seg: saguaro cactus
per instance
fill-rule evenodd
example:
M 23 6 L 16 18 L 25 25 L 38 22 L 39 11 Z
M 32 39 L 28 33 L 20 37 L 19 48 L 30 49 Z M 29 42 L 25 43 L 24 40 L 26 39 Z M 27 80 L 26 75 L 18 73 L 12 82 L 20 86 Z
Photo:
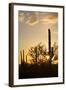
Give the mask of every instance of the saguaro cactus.
M 36 65 L 37 63 L 37 47 L 35 48 L 36 54 Z
M 49 28 L 48 30 L 48 46 L 49 54 L 50 58 L 49 63 L 51 66 L 51 32 Z
M 21 65 L 22 63 L 22 51 L 20 51 L 21 61 Z
M 26 65 L 27 63 L 27 54 L 26 56 Z
M 49 55 L 51 52 L 51 33 L 49 28 L 48 30 L 48 45 Z
M 23 50 L 23 64 L 24 62 L 24 48 Z

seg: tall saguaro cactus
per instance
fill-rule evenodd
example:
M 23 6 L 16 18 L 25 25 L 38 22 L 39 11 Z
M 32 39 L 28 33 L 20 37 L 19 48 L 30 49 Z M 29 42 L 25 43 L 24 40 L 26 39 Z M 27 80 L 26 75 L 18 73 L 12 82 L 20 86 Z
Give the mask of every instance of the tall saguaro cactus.
M 48 30 L 48 45 L 49 55 L 51 52 L 51 32 L 49 28 Z
M 48 31 L 48 47 L 50 58 L 49 63 L 51 66 L 51 32 L 49 28 Z

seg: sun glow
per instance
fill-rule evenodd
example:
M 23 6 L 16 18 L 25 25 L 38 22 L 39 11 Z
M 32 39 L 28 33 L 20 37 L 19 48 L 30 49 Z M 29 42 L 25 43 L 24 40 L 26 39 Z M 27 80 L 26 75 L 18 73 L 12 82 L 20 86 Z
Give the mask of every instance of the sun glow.
M 48 61 L 50 58 L 50 56 L 48 55 L 46 57 Z

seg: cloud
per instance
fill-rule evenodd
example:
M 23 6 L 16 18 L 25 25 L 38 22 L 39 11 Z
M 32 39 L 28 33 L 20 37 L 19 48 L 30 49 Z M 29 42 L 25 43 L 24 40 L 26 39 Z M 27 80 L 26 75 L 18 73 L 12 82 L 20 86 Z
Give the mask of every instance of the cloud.
M 56 24 L 58 20 L 58 18 L 57 14 L 52 13 L 48 13 L 44 15 L 45 16 L 40 19 L 40 20 L 42 24 Z
M 38 13 L 30 13 L 30 14 L 27 18 L 26 23 L 31 26 L 33 26 L 37 24 L 38 23 L 39 23 L 38 17 Z
M 29 20 L 29 21 L 26 22 L 28 25 L 33 26 L 37 24 L 38 23 L 40 22 L 37 20 L 33 21 L 33 22 Z
M 19 15 L 19 21 L 22 22 L 23 22 L 31 26 L 33 26 L 39 23 L 40 22 L 42 24 L 56 24 L 58 21 L 58 14 L 56 13 L 42 12 L 20 12 Z
M 43 19 L 40 20 L 42 24 L 56 24 L 57 23 L 57 19 L 51 19 L 53 20 L 49 19 L 45 19 L 47 18 Z
M 19 15 L 18 19 L 19 17 L 19 22 L 23 22 L 25 18 L 25 17 L 24 13 L 21 13 L 20 11 Z
M 23 22 L 31 26 L 36 25 L 38 22 L 38 18 L 37 17 L 38 13 L 30 12 L 20 12 L 19 15 L 19 22 L 22 23 Z
M 38 22 L 39 24 L 39 21 L 35 15 L 32 15 L 29 20 L 28 20 L 25 22 L 31 26 L 36 25 Z

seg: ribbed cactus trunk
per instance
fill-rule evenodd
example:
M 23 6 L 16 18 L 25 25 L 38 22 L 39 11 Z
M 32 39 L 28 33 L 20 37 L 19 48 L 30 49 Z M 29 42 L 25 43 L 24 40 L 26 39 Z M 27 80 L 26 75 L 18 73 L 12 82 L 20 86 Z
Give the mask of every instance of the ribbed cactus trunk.
M 51 52 L 51 33 L 49 28 L 48 30 L 48 45 L 49 55 Z
M 21 65 L 22 63 L 22 51 L 20 51 L 21 61 Z
M 24 62 L 24 49 L 23 51 L 23 64 Z
M 36 48 L 36 65 L 37 63 L 37 46 Z
M 27 63 L 27 54 L 26 56 L 26 65 Z
M 49 63 L 51 66 L 51 32 L 49 28 L 48 31 L 48 47 L 50 58 Z

